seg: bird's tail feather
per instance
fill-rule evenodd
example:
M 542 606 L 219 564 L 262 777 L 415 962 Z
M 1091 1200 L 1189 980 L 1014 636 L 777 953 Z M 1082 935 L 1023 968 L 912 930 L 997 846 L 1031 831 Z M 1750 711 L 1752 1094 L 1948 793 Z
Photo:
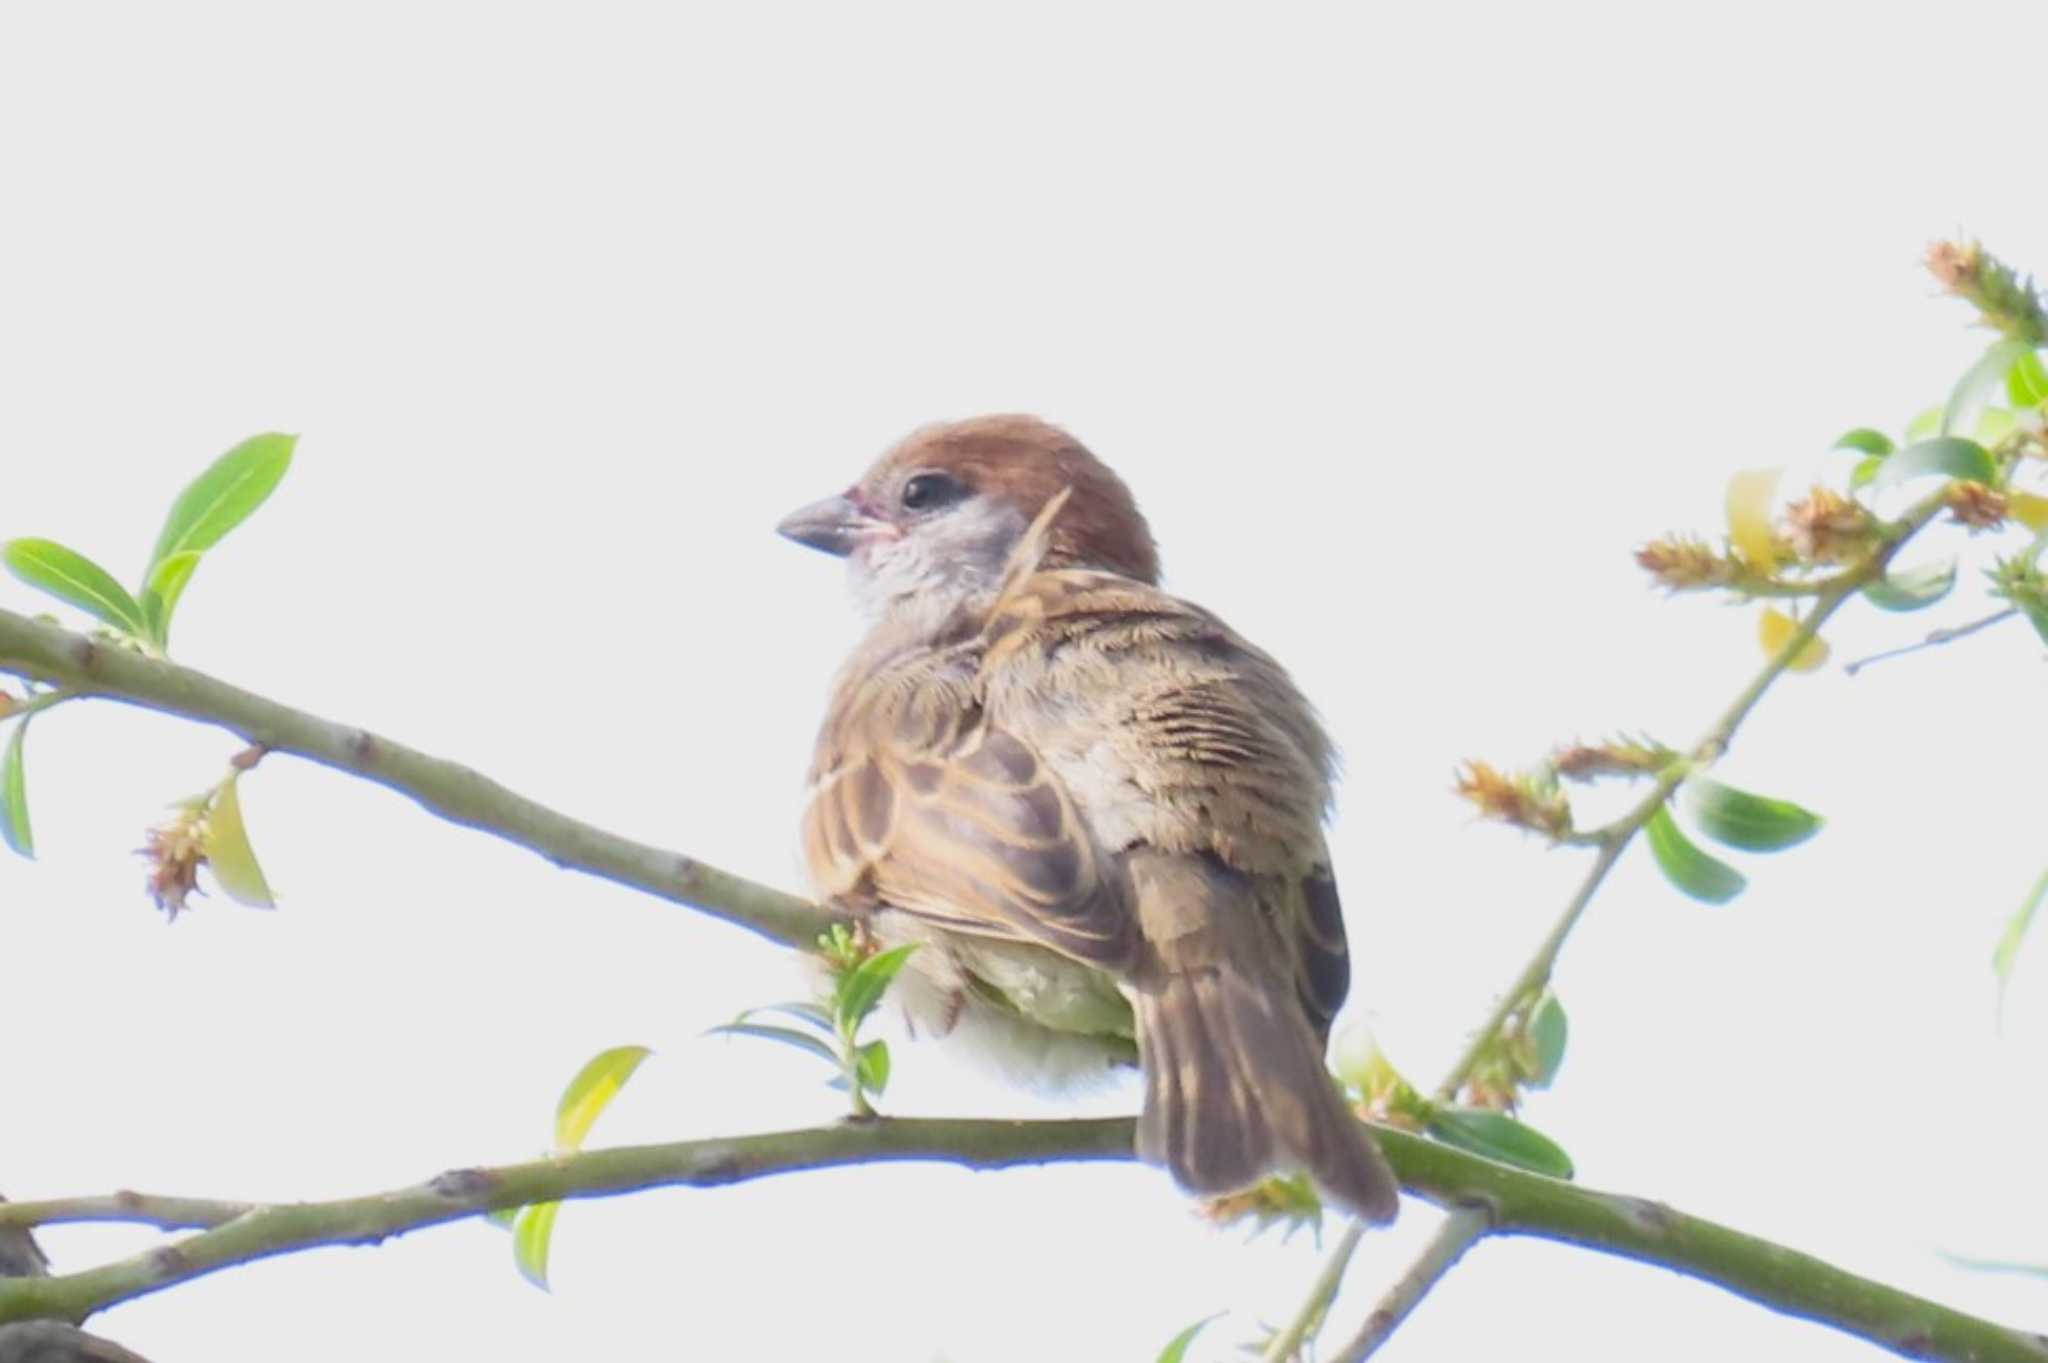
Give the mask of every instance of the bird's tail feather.
M 1331 1199 L 1371 1222 L 1391 1221 L 1398 1207 L 1397 1182 L 1367 1128 L 1346 1106 L 1326 1069 L 1315 1037 L 1289 990 L 1259 986 L 1225 960 L 1166 970 L 1134 992 L 1146 1088 L 1136 1141 L 1141 1158 L 1168 1169 L 1180 1185 L 1197 1194 L 1219 1195 L 1245 1189 L 1272 1172 L 1305 1170 Z

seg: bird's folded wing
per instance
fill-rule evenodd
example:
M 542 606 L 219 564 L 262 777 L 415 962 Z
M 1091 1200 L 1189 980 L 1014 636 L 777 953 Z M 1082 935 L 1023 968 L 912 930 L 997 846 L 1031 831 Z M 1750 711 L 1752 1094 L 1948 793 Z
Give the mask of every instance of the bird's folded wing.
M 1134 925 L 1098 850 L 1061 784 L 1029 746 L 980 717 L 967 727 L 941 722 L 911 676 L 878 690 L 877 702 L 833 717 L 829 749 L 835 760 L 816 780 L 805 822 L 805 851 L 814 877 L 829 895 L 891 906 L 960 932 L 1037 942 L 1079 959 L 1114 969 L 1127 962 L 1134 945 Z

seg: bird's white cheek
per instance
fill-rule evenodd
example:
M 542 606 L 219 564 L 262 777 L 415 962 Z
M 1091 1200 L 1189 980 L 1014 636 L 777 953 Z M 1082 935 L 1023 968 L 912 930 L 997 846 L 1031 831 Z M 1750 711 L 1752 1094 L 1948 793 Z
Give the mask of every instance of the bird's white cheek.
M 867 543 L 848 556 L 848 588 L 855 605 L 866 614 L 873 615 L 886 608 L 894 597 L 901 594 L 900 580 L 904 575 L 900 544 Z

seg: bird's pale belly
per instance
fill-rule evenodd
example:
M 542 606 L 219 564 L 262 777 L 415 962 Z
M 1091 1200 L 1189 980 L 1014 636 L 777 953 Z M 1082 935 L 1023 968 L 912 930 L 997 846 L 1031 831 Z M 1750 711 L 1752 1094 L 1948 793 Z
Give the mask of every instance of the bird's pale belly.
M 1100 1076 L 1115 1067 L 1136 1063 L 1135 1025 L 1131 1008 L 1112 976 L 1035 944 L 947 932 L 911 915 L 884 909 L 871 919 L 876 937 L 885 945 L 919 943 L 895 989 L 914 1032 L 925 1036 L 956 1037 L 1013 1078 L 1055 1086 Z

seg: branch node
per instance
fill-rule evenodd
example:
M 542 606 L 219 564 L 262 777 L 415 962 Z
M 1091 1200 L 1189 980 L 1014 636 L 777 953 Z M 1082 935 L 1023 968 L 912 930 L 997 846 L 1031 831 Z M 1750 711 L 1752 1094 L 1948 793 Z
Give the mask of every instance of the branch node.
M 1631 1197 L 1624 1199 L 1627 1214 L 1646 1230 L 1660 1236 L 1669 1234 L 1678 1224 L 1676 1213 L 1666 1204 L 1650 1199 Z
M 429 1181 L 428 1188 L 436 1196 L 456 1201 L 469 1201 L 485 1195 L 494 1190 L 498 1181 L 491 1173 L 478 1168 L 472 1167 L 445 1171 Z
M 739 1181 L 745 1175 L 745 1167 L 736 1150 L 728 1147 L 709 1153 L 698 1166 L 701 1177 L 706 1183 L 726 1184 Z

